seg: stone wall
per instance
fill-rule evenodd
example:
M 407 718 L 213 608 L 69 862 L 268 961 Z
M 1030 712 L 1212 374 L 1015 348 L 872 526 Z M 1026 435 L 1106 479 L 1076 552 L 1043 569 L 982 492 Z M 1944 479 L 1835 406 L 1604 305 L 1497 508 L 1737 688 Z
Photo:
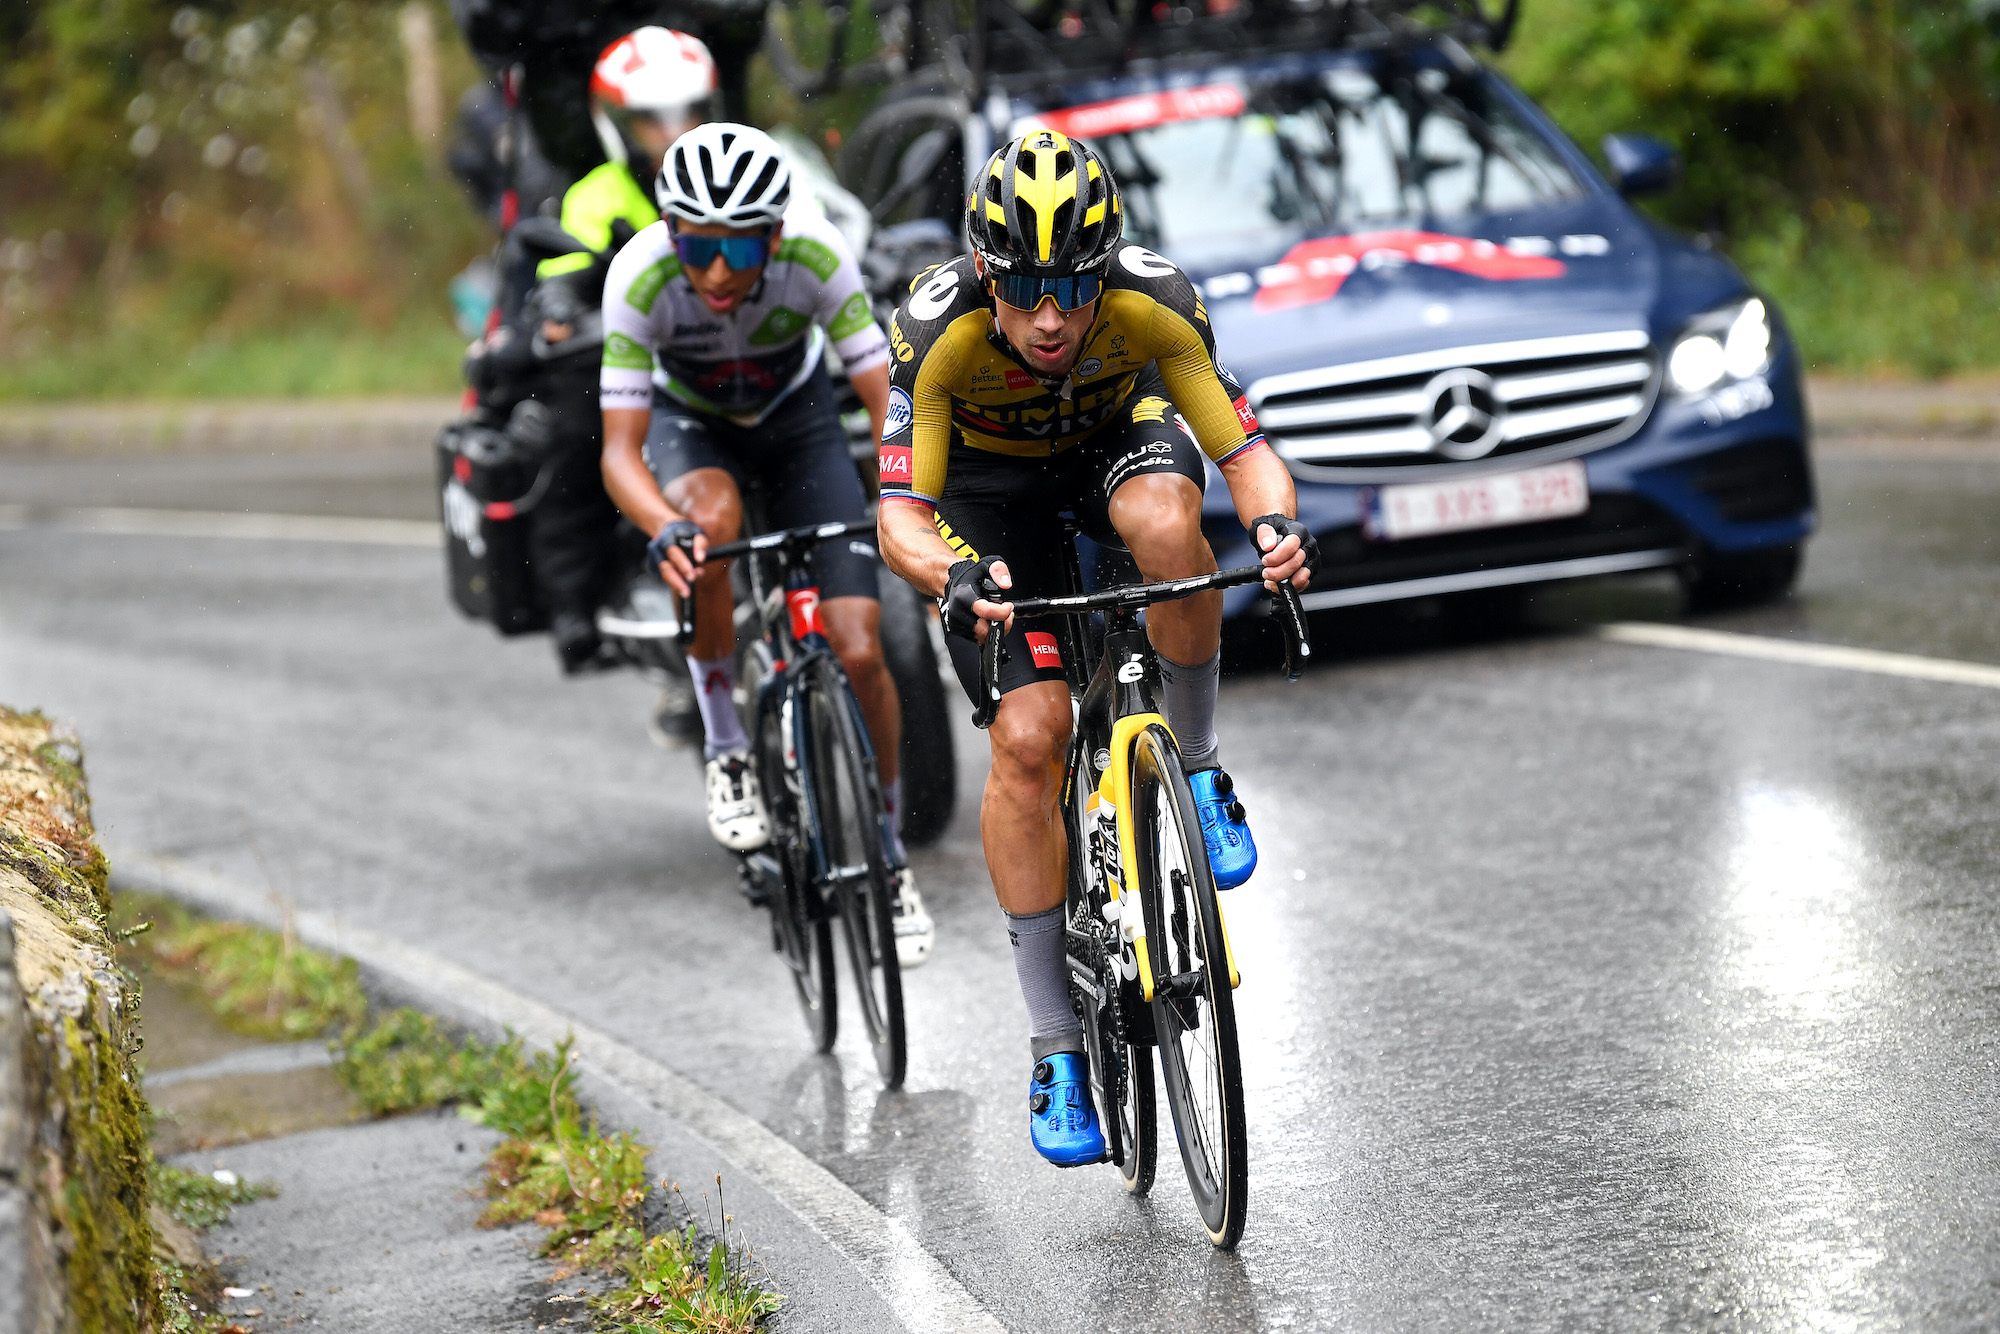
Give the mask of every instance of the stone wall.
M 44 719 L 0 707 L 0 990 L 0 1334 L 150 1330 L 158 1324 L 148 1213 L 147 1114 L 136 1067 L 137 994 L 116 966 L 108 934 L 108 869 L 94 839 L 79 745 Z

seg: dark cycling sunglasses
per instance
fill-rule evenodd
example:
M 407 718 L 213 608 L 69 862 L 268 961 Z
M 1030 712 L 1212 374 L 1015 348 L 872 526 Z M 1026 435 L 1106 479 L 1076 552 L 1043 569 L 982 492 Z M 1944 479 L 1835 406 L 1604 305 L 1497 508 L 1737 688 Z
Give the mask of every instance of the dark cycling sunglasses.
M 684 268 L 706 271 L 720 254 L 728 269 L 739 272 L 759 267 L 768 261 L 770 244 L 768 236 L 730 237 L 699 236 L 676 232 L 673 237 L 677 254 Z
M 996 274 L 991 279 L 991 287 L 996 299 L 1019 310 L 1031 312 L 1038 309 L 1044 299 L 1053 298 L 1060 312 L 1071 313 L 1098 299 L 1103 287 L 1102 275 L 1081 274 L 1058 278 L 1047 278 L 1010 274 Z

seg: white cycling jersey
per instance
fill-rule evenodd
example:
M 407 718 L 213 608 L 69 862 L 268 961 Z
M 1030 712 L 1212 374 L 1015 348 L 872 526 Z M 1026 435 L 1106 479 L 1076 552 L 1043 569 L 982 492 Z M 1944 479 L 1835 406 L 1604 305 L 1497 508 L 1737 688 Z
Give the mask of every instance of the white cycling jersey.
M 788 211 L 778 243 L 759 283 L 738 308 L 722 315 L 711 311 L 685 278 L 665 221 L 643 229 L 613 258 L 603 297 L 604 348 L 601 375 L 602 408 L 650 408 L 655 384 L 690 407 L 749 425 L 760 421 L 817 368 L 829 337 L 849 373 L 881 366 L 889 357 L 888 339 L 875 321 L 853 254 L 838 230 L 809 202 Z

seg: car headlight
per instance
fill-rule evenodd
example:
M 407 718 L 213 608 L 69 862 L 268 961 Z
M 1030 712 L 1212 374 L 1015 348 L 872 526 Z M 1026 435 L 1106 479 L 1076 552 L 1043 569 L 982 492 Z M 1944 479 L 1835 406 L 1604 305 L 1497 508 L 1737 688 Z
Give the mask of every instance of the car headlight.
M 1668 360 L 1667 375 L 1673 390 L 1683 395 L 1701 394 L 1727 381 L 1745 379 L 1764 371 L 1770 363 L 1774 334 L 1767 309 L 1761 299 L 1753 297 L 1712 310 L 1692 320 L 1674 344 Z

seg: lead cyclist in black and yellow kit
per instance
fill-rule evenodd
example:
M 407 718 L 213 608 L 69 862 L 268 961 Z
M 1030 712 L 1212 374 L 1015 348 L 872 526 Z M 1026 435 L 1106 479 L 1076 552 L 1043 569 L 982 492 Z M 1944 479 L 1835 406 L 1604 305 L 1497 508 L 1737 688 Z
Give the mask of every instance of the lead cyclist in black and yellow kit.
M 1197 576 L 1218 568 L 1199 526 L 1207 459 L 1215 462 L 1262 554 L 1267 580 L 1305 585 L 1317 549 L 1296 514 L 1291 476 L 1264 442 L 1236 384 L 1218 364 L 1204 304 L 1185 274 L 1156 253 L 1122 241 L 1122 206 L 1107 166 L 1087 146 L 1052 131 L 1032 131 L 994 153 L 968 199 L 971 254 L 922 274 L 891 324 L 892 387 L 881 449 L 881 551 L 890 568 L 939 601 L 955 669 L 969 696 L 977 698 L 977 641 L 989 620 L 1004 623 L 1007 649 L 981 816 L 983 845 L 1031 1022 L 1030 1138 L 1045 1159 L 1065 1167 L 1101 1160 L 1106 1146 L 1090 1097 L 1081 1025 L 1069 1003 L 1063 927 L 1067 847 L 1058 801 L 1073 712 L 1055 638 L 1014 627 L 1008 597 L 1060 593 L 1064 510 L 1094 539 L 1127 547 L 1147 581 Z M 1146 623 L 1163 672 L 1166 712 L 1188 766 L 1217 886 L 1230 889 L 1248 879 L 1257 859 L 1242 807 L 1219 763 L 1213 722 L 1219 667 L 1221 594 L 1211 593 L 1152 607 Z

